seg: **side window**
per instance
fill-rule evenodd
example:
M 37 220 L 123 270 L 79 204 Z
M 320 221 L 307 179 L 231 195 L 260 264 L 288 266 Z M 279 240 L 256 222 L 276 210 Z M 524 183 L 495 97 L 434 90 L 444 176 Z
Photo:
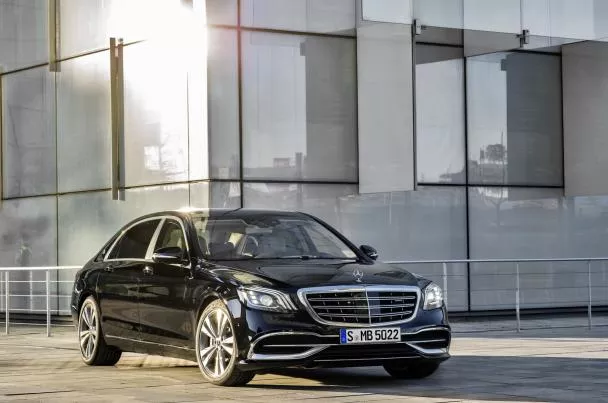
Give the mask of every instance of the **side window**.
M 143 259 L 145 258 L 148 247 L 160 220 L 149 220 L 136 225 L 130 229 L 121 237 L 108 256 L 109 259 Z
M 162 248 L 178 248 L 182 250 L 184 257 L 186 254 L 187 249 L 183 231 L 181 226 L 178 222 L 174 220 L 169 219 L 165 221 L 165 222 L 160 232 L 158 239 L 154 248 L 154 252 Z

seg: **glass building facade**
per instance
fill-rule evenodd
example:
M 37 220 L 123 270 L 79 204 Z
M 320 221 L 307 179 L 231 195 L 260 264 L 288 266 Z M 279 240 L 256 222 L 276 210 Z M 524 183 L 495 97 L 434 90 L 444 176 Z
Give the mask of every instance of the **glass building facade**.
M 311 213 L 329 222 L 357 244 L 372 244 L 386 261 L 457 259 L 607 257 L 608 190 L 574 196 L 567 191 L 571 163 L 577 150 L 568 134 L 587 129 L 570 126 L 579 119 L 569 85 L 581 65 L 580 51 L 566 57 L 566 50 L 583 43 L 598 47 L 583 54 L 594 62 L 608 60 L 603 38 L 608 37 L 608 5 L 598 0 L 157 0 L 0 0 L 1 137 L 0 266 L 83 265 L 124 222 L 149 212 L 191 206 L 295 209 Z M 448 307 L 453 312 L 513 309 L 516 267 L 512 264 L 451 264 L 447 267 Z M 531 263 L 520 265 L 523 308 L 581 307 L 587 303 L 587 266 L 583 263 Z M 122 118 L 120 200 L 113 200 L 113 105 L 110 37 L 122 38 Z M 594 306 L 608 304 L 608 270 L 599 262 L 593 269 Z M 443 283 L 443 265 L 415 264 L 405 267 Z M 40 293 L 35 273 L 19 277 L 24 294 Z M 44 307 L 43 299 L 22 298 L 17 309 Z M 608 121 L 601 113 L 594 122 L 600 129 Z M 57 306 L 64 310 L 68 301 L 58 300 Z

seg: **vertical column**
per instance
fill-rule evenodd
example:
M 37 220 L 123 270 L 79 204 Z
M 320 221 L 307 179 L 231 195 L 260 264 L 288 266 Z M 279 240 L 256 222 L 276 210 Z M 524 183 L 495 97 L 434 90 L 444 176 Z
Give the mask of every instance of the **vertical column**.
M 124 176 L 123 153 L 124 147 L 123 143 L 124 135 L 124 95 L 123 72 L 123 39 L 110 38 L 110 78 L 111 86 L 110 90 L 111 94 L 111 134 L 112 138 L 111 157 L 111 178 L 112 200 L 121 200 L 120 188 L 124 185 Z
M 3 186 L 3 138 L 4 134 L 3 115 L 4 104 L 3 93 L 3 88 L 2 83 L 3 79 L 2 74 L 3 70 L 1 65 L 0 67 L 0 206 L 1 208 L 4 193 Z
M 49 71 L 54 72 L 59 71 L 59 65 L 57 61 L 59 58 L 59 37 L 60 33 L 59 28 L 59 13 L 58 0 L 48 0 L 48 33 L 49 31 L 48 40 L 49 64 Z
M 389 192 L 413 190 L 415 182 L 413 103 L 412 32 L 410 26 L 404 24 L 372 23 L 363 25 L 357 28 L 357 71 L 358 91 L 359 193 Z
M 516 314 L 517 328 L 517 332 L 521 332 L 520 315 L 520 266 L 518 261 L 516 264 L 516 293 L 515 297 L 516 303 Z
M 51 270 L 47 269 L 45 275 L 46 273 L 46 319 L 47 333 L 47 337 L 51 337 L 51 321 L 50 300 L 50 271 Z
M 5 275 L 5 334 L 7 335 L 9 334 L 10 308 L 10 293 L 9 278 L 10 272 L 6 270 Z

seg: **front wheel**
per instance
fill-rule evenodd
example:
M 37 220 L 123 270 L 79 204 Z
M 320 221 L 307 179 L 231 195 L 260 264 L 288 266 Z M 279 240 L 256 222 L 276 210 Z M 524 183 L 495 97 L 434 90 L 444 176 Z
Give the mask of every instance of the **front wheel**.
M 420 363 L 413 363 L 409 366 L 390 364 L 385 364 L 384 369 L 393 377 L 399 379 L 420 379 L 425 378 L 433 374 L 439 367 L 439 363 L 429 362 L 424 362 Z
M 78 328 L 78 335 L 82 360 L 88 365 L 101 366 L 108 366 L 116 364 L 120 359 L 122 352 L 116 348 L 108 346 L 105 342 L 100 324 L 100 310 L 94 298 L 90 296 L 82 303 L 79 315 Z
M 231 315 L 221 301 L 217 300 L 207 306 L 200 318 L 197 326 L 196 341 L 196 354 L 199 367 L 204 377 L 213 384 L 223 386 L 239 386 L 247 384 L 254 376 L 254 372 L 245 372 L 238 369 L 236 365 L 238 354 L 237 340 Z

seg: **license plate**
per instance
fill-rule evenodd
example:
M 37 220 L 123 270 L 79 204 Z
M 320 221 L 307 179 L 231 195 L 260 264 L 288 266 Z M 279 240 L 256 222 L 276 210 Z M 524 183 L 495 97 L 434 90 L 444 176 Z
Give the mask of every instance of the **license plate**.
M 344 329 L 340 329 L 340 343 L 343 344 L 370 343 L 392 343 L 401 341 L 401 329 L 397 327 L 393 328 L 378 328 Z

